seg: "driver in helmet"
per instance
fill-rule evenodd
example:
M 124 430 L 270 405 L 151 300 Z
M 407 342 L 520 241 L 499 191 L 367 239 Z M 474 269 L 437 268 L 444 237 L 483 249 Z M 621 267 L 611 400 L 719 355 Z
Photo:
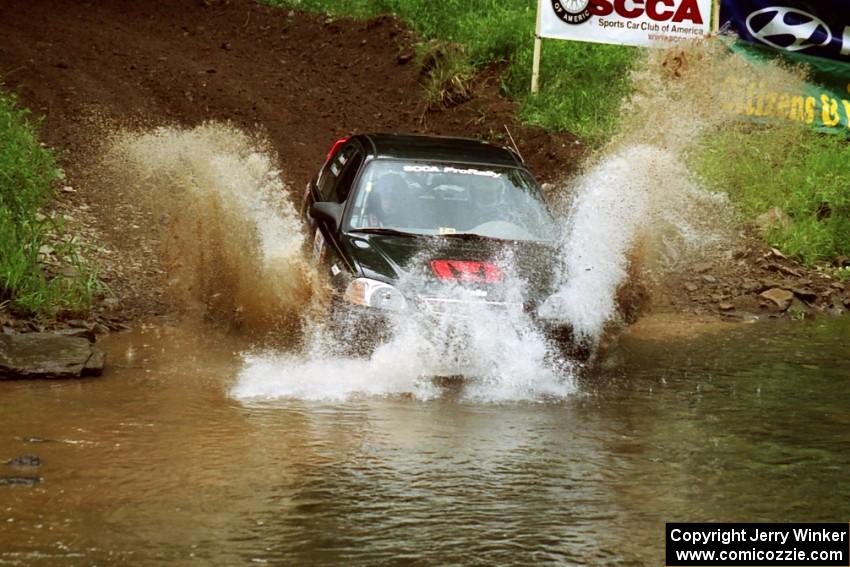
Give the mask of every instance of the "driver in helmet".
M 405 204 L 409 199 L 410 188 L 403 176 L 397 173 L 388 173 L 377 180 L 374 186 L 370 209 L 366 216 L 367 226 L 374 227 L 405 228 L 407 223 L 407 213 Z

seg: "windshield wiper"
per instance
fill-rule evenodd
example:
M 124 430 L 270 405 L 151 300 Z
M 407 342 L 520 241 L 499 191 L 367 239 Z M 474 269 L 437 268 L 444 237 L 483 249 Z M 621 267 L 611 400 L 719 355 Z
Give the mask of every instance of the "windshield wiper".
M 476 233 L 471 233 L 465 232 L 463 233 L 458 233 L 435 235 L 439 237 L 452 238 L 467 240 L 481 240 L 507 242 L 541 242 L 543 243 L 552 242 L 555 240 L 536 237 L 528 238 L 509 238 L 493 236 L 483 235 Z
M 374 227 L 370 228 L 362 228 L 352 229 L 348 232 L 357 233 L 376 234 L 383 235 L 420 237 L 423 235 L 389 228 Z
M 489 236 L 483 235 L 476 233 L 463 232 L 461 233 L 450 233 L 435 235 L 439 237 L 462 239 L 465 240 L 488 240 L 509 241 L 513 241 L 516 239 L 511 239 Z

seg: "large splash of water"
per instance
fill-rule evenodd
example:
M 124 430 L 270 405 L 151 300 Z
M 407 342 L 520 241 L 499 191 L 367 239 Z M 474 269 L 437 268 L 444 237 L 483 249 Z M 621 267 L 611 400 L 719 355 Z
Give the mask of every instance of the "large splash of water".
M 213 319 L 265 328 L 298 321 L 313 289 L 313 273 L 301 255 L 303 238 L 297 214 L 290 201 L 287 188 L 268 145 L 231 126 L 219 123 L 207 123 L 191 129 L 170 127 L 140 132 L 122 132 L 113 137 L 105 160 L 112 179 L 131 188 L 134 199 L 155 212 L 159 225 L 159 237 L 168 271 L 168 288 L 182 305 Z
M 130 187 L 134 200 L 157 214 L 169 288 L 181 305 L 211 318 L 279 331 L 275 347 L 248 353 L 232 395 L 241 399 L 289 397 L 316 400 L 334 400 L 356 395 L 413 395 L 424 400 L 437 394 L 432 379 L 433 375 L 465 374 L 464 397 L 481 400 L 513 400 L 568 395 L 573 389 L 570 367 L 515 302 L 510 309 L 494 309 L 475 301 L 459 286 L 453 297 L 462 303 L 449 325 L 438 324 L 424 313 L 409 312 L 389 315 L 390 338 L 367 359 L 349 356 L 328 320 L 319 282 L 303 255 L 302 228 L 269 145 L 229 125 L 209 123 L 190 129 L 173 127 L 119 133 L 112 139 L 105 159 L 110 182 Z M 399 286 L 413 288 L 423 279 L 422 274 L 412 274 Z M 513 278 L 513 294 L 518 298 L 525 282 Z
M 603 334 L 606 324 L 617 318 L 620 306 L 616 303 L 620 286 L 638 284 L 629 280 L 630 263 L 643 262 L 641 269 L 634 273 L 645 280 L 655 277 L 679 264 L 686 255 L 704 252 L 724 242 L 729 237 L 723 218 L 728 216 L 725 196 L 702 191 L 689 180 L 688 172 L 675 153 L 653 145 L 637 144 L 620 147 L 575 181 L 573 187 L 574 197 L 562 242 L 563 262 L 558 290 L 539 308 L 542 317 L 568 322 L 579 340 L 595 344 Z
M 298 354 L 282 354 L 269 351 L 249 354 L 232 394 L 239 399 L 297 398 L 318 401 L 340 400 L 357 395 L 411 395 L 420 399 L 428 399 L 441 393 L 432 380 L 436 376 L 463 376 L 462 398 L 482 402 L 494 402 L 561 398 L 574 392 L 574 364 L 560 355 L 559 348 L 543 334 L 523 307 L 521 299 L 526 283 L 508 268 L 506 275 L 506 302 L 498 306 L 485 304 L 468 289 L 461 286 L 441 290 L 441 298 L 451 305 L 449 313 L 437 316 L 426 310 L 411 309 L 387 313 L 388 337 L 368 358 L 354 358 L 345 355 L 348 339 L 328 321 L 314 321 L 306 349 Z M 412 298 L 425 276 L 413 270 L 397 286 Z M 339 327 L 362 325 L 362 321 L 351 317 Z M 500 265 L 511 266 L 510 258 L 504 258 Z
M 688 154 L 704 131 L 730 123 L 737 118 L 727 100 L 727 78 L 757 74 L 765 88 L 777 89 L 800 80 L 799 74 L 776 66 L 752 67 L 743 59 L 727 50 L 721 40 L 705 40 L 647 52 L 644 61 L 633 71 L 634 97 L 623 106 L 623 131 L 591 161 L 585 172 L 564 186 L 563 192 L 572 197 L 562 242 L 563 262 L 559 289 L 541 308 L 541 315 L 569 322 L 580 339 L 596 345 L 610 323 L 617 321 L 621 306 L 617 304 L 618 291 L 625 287 L 644 283 L 651 287 L 672 270 L 687 269 L 688 263 L 724 253 L 735 239 L 733 214 L 724 195 L 701 190 L 687 167 Z

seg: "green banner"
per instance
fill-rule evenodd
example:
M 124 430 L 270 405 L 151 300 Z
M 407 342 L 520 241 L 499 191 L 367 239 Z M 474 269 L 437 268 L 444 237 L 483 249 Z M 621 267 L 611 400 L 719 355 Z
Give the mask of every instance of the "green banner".
M 740 41 L 730 41 L 726 43 L 732 51 L 756 64 L 778 58 L 793 65 L 805 65 L 809 70 L 808 81 L 799 88 L 784 88 L 772 86 L 763 81 L 747 77 L 731 77 L 726 80 L 731 98 L 727 100 L 728 109 L 742 115 L 759 119 L 785 119 L 804 123 L 823 131 L 835 133 L 850 134 L 850 63 L 829 59 L 776 50 Z

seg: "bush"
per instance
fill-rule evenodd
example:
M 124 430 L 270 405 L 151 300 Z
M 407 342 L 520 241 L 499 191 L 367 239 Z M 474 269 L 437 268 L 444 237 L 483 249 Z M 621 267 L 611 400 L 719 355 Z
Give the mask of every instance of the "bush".
M 19 108 L 15 96 L 0 90 L 0 304 L 10 302 L 18 308 L 32 313 L 47 314 L 59 308 L 79 309 L 89 305 L 95 277 L 81 266 L 74 246 L 70 243 L 61 244 L 59 251 L 75 269 L 76 275 L 48 277 L 39 265 L 39 257 L 49 233 L 59 233 L 63 228 L 39 213 L 53 194 L 54 185 L 61 175 L 51 151 L 40 144 L 26 110 Z

